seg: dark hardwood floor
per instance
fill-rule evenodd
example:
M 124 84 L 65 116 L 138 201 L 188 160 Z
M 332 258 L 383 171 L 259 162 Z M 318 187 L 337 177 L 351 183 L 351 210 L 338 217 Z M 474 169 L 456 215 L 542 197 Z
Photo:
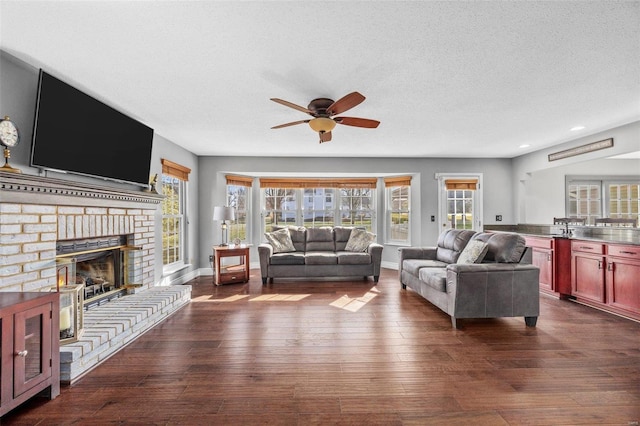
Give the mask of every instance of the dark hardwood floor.
M 430 425 L 435 424 L 486 425 L 637 425 L 640 418 L 640 324 L 574 303 L 541 296 L 541 314 L 536 328 L 525 327 L 523 318 L 460 320 L 460 330 L 452 329 L 449 317 L 409 290 L 400 290 L 396 271 L 385 269 L 377 287 L 370 281 L 280 281 L 263 287 L 257 270 L 252 270 L 250 283 L 215 287 L 210 276 L 193 280 L 192 303 L 104 362 L 52 401 L 35 398 L 2 418 L 2 425 L 128 424 L 321 425 Z

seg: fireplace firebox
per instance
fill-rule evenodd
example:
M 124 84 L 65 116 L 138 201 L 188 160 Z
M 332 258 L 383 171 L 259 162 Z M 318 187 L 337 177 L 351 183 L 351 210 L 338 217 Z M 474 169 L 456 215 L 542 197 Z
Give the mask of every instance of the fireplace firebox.
M 58 261 L 73 259 L 75 264 L 75 276 L 70 278 L 70 284 L 80 285 L 83 287 L 84 305 L 85 310 L 104 304 L 111 300 L 127 294 L 128 289 L 135 285 L 135 268 L 137 261 L 136 256 L 137 248 L 127 245 L 128 235 L 116 236 L 118 237 L 65 241 L 58 241 L 56 251 Z

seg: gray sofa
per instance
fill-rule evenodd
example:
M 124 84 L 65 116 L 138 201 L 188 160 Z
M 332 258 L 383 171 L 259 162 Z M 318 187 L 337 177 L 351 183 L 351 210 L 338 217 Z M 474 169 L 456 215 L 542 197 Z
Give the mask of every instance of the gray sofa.
M 379 278 L 383 246 L 374 242 L 366 243 L 359 251 L 347 250 L 352 231 L 357 228 L 347 227 L 329 227 L 309 228 L 288 226 L 288 230 L 293 244 L 293 250 L 277 253 L 273 245 L 268 243 L 259 244 L 258 249 L 262 279 L 263 285 L 275 278 L 347 277 L 372 277 L 376 284 Z M 285 227 L 275 227 L 275 231 Z M 374 238 L 374 234 L 366 233 Z
M 446 313 L 450 315 L 453 327 L 457 328 L 456 319 L 461 318 L 490 318 L 523 316 L 527 326 L 535 327 L 539 313 L 539 269 L 531 264 L 531 248 L 526 247 L 524 238 L 520 235 L 508 233 L 477 233 L 473 231 L 452 229 L 442 232 L 435 247 L 416 248 L 412 247 L 399 249 L 399 277 L 403 289 L 410 288 Z M 479 259 L 469 259 L 470 250 L 464 253 L 465 262 L 474 261 L 474 263 L 457 263 L 467 245 L 487 252 L 479 254 Z

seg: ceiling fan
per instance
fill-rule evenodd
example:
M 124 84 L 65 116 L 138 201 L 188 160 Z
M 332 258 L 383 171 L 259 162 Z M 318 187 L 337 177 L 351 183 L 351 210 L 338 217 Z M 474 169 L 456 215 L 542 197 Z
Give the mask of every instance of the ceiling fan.
M 283 124 L 272 127 L 272 129 L 276 129 L 304 123 L 308 123 L 313 130 L 319 133 L 319 143 L 331 141 L 332 137 L 331 131 L 333 130 L 336 124 L 367 128 L 376 128 L 381 123 L 376 120 L 352 117 L 334 117 L 335 115 L 340 114 L 362 103 L 366 99 L 363 95 L 357 92 L 352 92 L 336 101 L 326 98 L 321 98 L 313 99 L 306 108 L 278 98 L 271 98 L 272 101 L 311 115 L 313 119 L 301 120 Z

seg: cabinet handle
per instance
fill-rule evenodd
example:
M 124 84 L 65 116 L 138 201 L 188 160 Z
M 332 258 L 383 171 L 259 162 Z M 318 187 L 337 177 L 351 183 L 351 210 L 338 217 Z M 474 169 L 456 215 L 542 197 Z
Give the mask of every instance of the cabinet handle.
M 589 250 L 593 250 L 593 248 L 589 246 L 580 246 L 580 249 Z
M 23 350 L 18 352 L 17 351 L 16 355 L 24 358 L 28 355 L 28 351 L 27 350 Z
M 613 264 L 614 266 L 613 262 L 609 262 L 608 265 L 607 269 L 609 270 L 607 271 L 613 271 L 614 269 L 612 268 L 614 268 Z
M 601 269 L 603 269 L 602 261 L 598 261 L 598 267 L 599 271 Z
M 620 253 L 634 255 L 638 254 L 636 252 L 628 251 L 620 251 Z
M 552 259 L 551 254 L 547 254 L 547 260 L 549 263 Z

